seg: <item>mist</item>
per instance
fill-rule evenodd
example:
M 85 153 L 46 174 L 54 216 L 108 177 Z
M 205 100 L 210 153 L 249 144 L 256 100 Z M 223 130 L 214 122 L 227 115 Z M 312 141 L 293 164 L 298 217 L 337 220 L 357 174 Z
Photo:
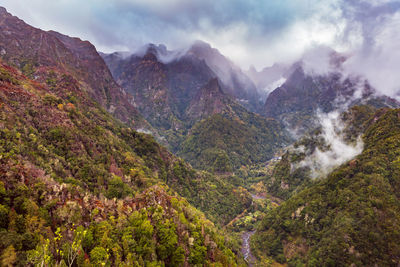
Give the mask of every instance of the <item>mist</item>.
M 323 177 L 330 173 L 333 169 L 354 158 L 363 151 L 363 142 L 360 135 L 354 143 L 348 143 L 345 139 L 344 133 L 345 123 L 340 118 L 341 111 L 336 110 L 329 113 L 324 113 L 318 112 L 316 116 L 319 124 L 321 125 L 321 133 L 319 137 L 322 138 L 327 149 L 316 148 L 314 152 L 299 163 L 293 167 L 309 167 L 311 171 L 311 178 Z
M 322 44 L 315 44 L 307 48 L 300 58 L 303 62 L 304 68 L 308 74 L 312 74 L 325 75 L 331 72 L 342 72 L 343 78 L 352 77 L 356 77 L 367 80 L 370 85 L 375 89 L 377 95 L 385 95 L 400 100 L 400 77 L 399 73 L 400 67 L 400 1 L 365 1 L 349 0 L 341 5 L 342 17 L 345 18 L 345 23 L 337 36 L 335 45 L 326 46 Z
M 97 0 L 80 1 L 12 0 L 0 0 L 0 4 L 31 25 L 47 30 L 54 30 L 92 42 L 98 50 L 108 53 L 116 51 L 134 51 L 149 43 L 162 43 L 174 51 L 179 51 L 184 47 L 188 47 L 196 40 L 202 40 L 210 44 L 242 69 L 246 69 L 253 64 L 258 70 L 278 62 L 289 65 L 302 59 L 306 62 L 305 68 L 311 73 L 322 74 L 332 71 L 329 52 L 331 49 L 347 59 L 342 63 L 340 71 L 346 76 L 362 76 L 376 89 L 377 93 L 390 96 L 400 100 L 400 76 L 398 72 L 400 65 L 400 4 L 399 0 L 368 1 L 364 0 L 329 0 L 323 1 L 311 0 L 289 1 L 227 1 L 195 0 L 191 1 L 177 0 L 153 1 L 133 0 L 117 0 L 113 1 Z M 162 53 L 158 55 L 160 61 L 169 62 L 177 58 L 180 54 Z M 271 87 L 257 88 L 262 93 L 271 91 Z

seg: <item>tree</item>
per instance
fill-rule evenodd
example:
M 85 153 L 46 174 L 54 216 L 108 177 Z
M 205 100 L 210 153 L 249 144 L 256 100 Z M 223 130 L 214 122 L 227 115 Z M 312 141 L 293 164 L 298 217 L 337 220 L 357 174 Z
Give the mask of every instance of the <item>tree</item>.
M 81 225 L 74 230 L 74 239 L 72 243 L 72 244 L 68 242 L 64 244 L 62 252 L 63 255 L 66 259 L 66 261 L 69 267 L 73 266 L 74 263 L 79 253 L 82 249 L 82 241 L 85 239 L 87 232 Z
M 28 262 L 33 264 L 35 266 L 39 266 L 41 267 L 50 265 L 52 259 L 52 255 L 49 247 L 50 243 L 50 239 L 44 239 L 41 236 L 41 240 L 34 250 L 28 251 Z
M 114 178 L 109 182 L 107 193 L 106 195 L 109 199 L 116 198 L 122 198 L 130 194 L 132 191 L 129 187 L 129 186 L 125 184 L 119 176 L 115 175 L 114 174 Z
M 5 266 L 8 267 L 13 266 L 16 260 L 16 253 L 14 247 L 11 245 L 4 250 L 1 256 L 1 266 Z
M 96 246 L 90 253 L 91 262 L 97 266 L 105 266 L 108 260 L 109 256 L 109 255 L 106 250 L 102 247 Z

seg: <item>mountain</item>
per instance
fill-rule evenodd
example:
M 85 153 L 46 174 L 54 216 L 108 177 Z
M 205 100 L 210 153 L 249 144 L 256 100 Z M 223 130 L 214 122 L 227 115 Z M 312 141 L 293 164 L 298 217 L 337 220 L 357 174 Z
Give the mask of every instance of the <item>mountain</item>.
M 285 200 L 307 187 L 315 180 L 323 178 L 335 168 L 341 165 L 341 163 L 347 161 L 345 158 L 350 151 L 361 152 L 357 149 L 362 143 L 359 138 L 371 124 L 370 118 L 377 112 L 377 108 L 369 105 L 362 105 L 360 106 L 354 106 L 327 122 L 323 122 L 318 128 L 306 134 L 289 147 L 286 150 L 281 159 L 274 168 L 270 176 L 267 176 L 265 180 L 266 188 L 270 194 L 281 199 Z M 333 121 L 335 135 L 332 133 L 329 128 Z
M 197 98 L 194 106 L 191 106 L 191 110 L 195 110 L 194 114 L 203 115 L 202 119 L 196 122 L 184 137 L 183 141 L 177 154 L 189 162 L 195 167 L 201 169 L 205 169 L 216 172 L 230 172 L 239 168 L 244 165 L 264 162 L 270 159 L 278 149 L 287 145 L 291 140 L 285 132 L 282 124 L 273 119 L 267 119 L 257 114 L 248 111 L 233 100 L 228 98 L 218 98 L 222 93 L 217 80 L 214 80 L 201 90 L 201 96 L 207 96 Z M 225 105 L 219 105 L 222 101 Z M 208 109 L 204 109 L 205 105 Z
M 215 69 L 228 69 L 230 77 L 241 77 L 236 67 L 216 50 L 203 43 L 196 43 L 188 51 L 178 54 L 172 51 L 168 51 L 164 46 L 149 45 L 142 51 L 127 57 L 119 53 L 115 53 L 103 56 L 117 82 L 134 97 L 133 103 L 150 124 L 160 131 L 167 141 L 171 150 L 198 168 L 219 171 L 235 169 L 245 164 L 268 160 L 276 150 L 289 141 L 281 124 L 274 120 L 261 117 L 245 109 L 237 99 L 234 90 L 244 92 L 241 97 L 245 97 L 248 87 L 241 88 L 242 83 L 236 83 L 234 87 L 227 87 L 224 83 L 221 72 L 217 75 L 210 66 L 212 62 Z M 225 161 L 231 167 L 221 166 L 217 168 L 212 167 L 218 155 L 232 155 L 233 160 Z M 241 137 L 239 144 L 222 139 L 231 133 Z M 205 137 L 214 132 L 215 140 Z M 215 148 L 215 141 L 226 144 Z M 208 62 L 215 56 L 215 61 Z
M 2 56 L 0 60 L 0 220 L 0 243 L 1 265 L 117 265 L 121 264 L 145 266 L 209 265 L 213 263 L 234 266 L 241 263 L 238 246 L 231 242 L 228 236 L 222 236 L 219 226 L 227 223 L 251 205 L 251 198 L 247 190 L 233 186 L 224 179 L 205 172 L 199 172 L 161 146 L 149 135 L 135 131 L 132 126 L 149 125 L 128 101 L 131 96 L 115 83 L 104 62 L 90 43 L 53 32 L 45 32 L 30 26 L 0 8 L 0 49 Z M 205 214 L 197 210 L 194 206 L 200 208 Z M 217 227 L 205 217 L 213 220 Z
M 116 54 L 106 55 L 104 58 L 117 82 L 128 92 L 133 95 L 133 103 L 138 109 L 153 126 L 162 130 L 185 128 L 185 112 L 188 105 L 199 89 L 215 77 L 213 73 L 204 62 L 193 57 L 185 56 L 178 60 L 166 64 L 158 59 L 158 48 L 151 44 L 146 50 L 143 56 L 133 55 L 127 58 L 118 57 Z
M 65 263 L 94 264 L 164 264 L 168 266 L 204 264 L 214 262 L 236 265 L 237 259 L 211 222 L 190 204 L 202 207 L 209 217 L 220 223 L 228 222 L 252 203 L 247 191 L 238 191 L 219 178 L 206 173 L 200 173 L 156 143 L 151 136 L 137 132 L 114 118 L 88 96 L 70 97 L 82 90 L 78 81 L 66 75 L 51 86 L 31 80 L 15 69 L 0 61 L 0 214 L 0 247 L 2 259 L 17 265 L 38 264 L 51 265 Z M 188 201 L 179 196 L 176 192 L 187 197 Z
M 362 119 L 365 128 L 363 136 L 364 148 L 360 155 L 331 172 L 326 178 L 315 181 L 305 189 L 291 197 L 280 206 L 268 214 L 263 221 L 254 237 L 253 246 L 258 257 L 270 256 L 279 262 L 291 265 L 324 266 L 397 266 L 400 261 L 399 231 L 400 215 L 400 199 L 399 190 L 400 186 L 398 161 L 399 157 L 400 110 L 384 108 L 377 111 L 366 120 Z
M 305 71 L 303 64 L 300 62 L 292 66 L 293 71 L 284 83 L 269 94 L 266 100 L 263 111 L 264 116 L 274 118 L 284 122 L 290 129 L 298 134 L 302 134 L 318 126 L 316 123 L 316 114 L 319 112 L 327 113 L 336 109 L 345 109 L 352 106 L 360 104 L 368 104 L 377 107 L 398 107 L 399 103 L 395 100 L 388 97 L 375 95 L 375 90 L 364 80 L 360 77 L 356 78 L 346 78 L 339 71 L 322 74 L 309 73 Z
M 288 66 L 284 64 L 278 64 L 276 63 L 271 66 L 263 68 L 259 73 L 252 65 L 245 73 L 253 82 L 258 90 L 259 95 L 264 103 L 265 101 L 270 92 L 271 92 L 282 85 L 290 75 L 293 70 Z
M 54 32 L 45 32 L 32 27 L 1 9 L 1 25 L 5 30 L 0 33 L 0 51 L 5 51 L 2 56 L 6 62 L 20 69 L 26 76 L 16 77 L 16 84 L 28 83 L 30 77 L 40 88 L 36 90 L 41 97 L 37 102 L 45 105 L 37 105 L 31 108 L 21 104 L 21 113 L 32 109 L 30 116 L 37 116 L 33 123 L 38 132 L 48 139 L 55 135 L 51 148 L 68 157 L 63 160 L 58 157 L 60 171 L 56 175 L 64 178 L 73 177 L 78 180 L 95 179 L 86 182 L 88 187 L 96 187 L 97 176 L 102 176 L 104 180 L 111 179 L 107 165 L 115 167 L 112 162 L 127 155 L 124 151 L 130 146 L 138 148 L 134 153 L 139 153 L 148 163 L 145 168 L 153 169 L 159 178 L 191 202 L 205 211 L 208 217 L 222 224 L 230 220 L 250 204 L 250 197 L 245 195 L 242 202 L 232 207 L 231 202 L 238 197 L 234 192 L 232 185 L 210 174 L 196 172 L 185 162 L 174 157 L 147 135 L 143 135 L 131 130 L 120 130 L 128 126 L 153 129 L 137 111 L 133 105 L 135 100 L 116 83 L 103 60 L 89 42 L 83 42 L 77 38 L 73 38 Z M 156 85 L 163 73 L 158 71 L 161 65 L 149 50 L 142 58 L 131 58 L 129 64 L 136 59 L 142 62 L 140 71 L 150 71 L 152 83 Z M 197 72 L 202 69 L 206 70 L 204 76 L 210 75 L 204 65 L 191 64 L 192 58 L 187 59 L 173 65 L 172 71 L 194 67 L 191 71 L 195 77 L 200 77 Z M 220 210 L 212 208 L 220 195 L 231 195 L 224 198 L 225 203 L 221 207 L 225 210 L 222 217 Z M 60 117 L 46 116 L 46 110 L 51 108 L 57 114 L 63 110 L 68 116 L 72 114 L 78 118 Z M 84 149 L 86 157 L 79 155 L 69 155 L 68 149 L 80 151 Z M 107 159 L 104 163 L 96 157 L 103 153 L 108 153 Z M 26 125 L 30 125 L 32 118 L 19 115 Z M 130 142 L 120 140 L 124 135 L 132 135 Z M 120 119 L 126 118 L 125 124 L 115 121 L 111 114 Z M 103 99 L 103 89 L 111 95 Z M 105 132 L 93 130 L 103 126 Z M 24 91 L 19 88 L 15 91 L 24 95 Z M 60 123 L 60 127 L 52 122 L 49 118 Z M 17 102 L 26 100 L 17 98 L 13 100 Z M 2 99 L 11 101 L 9 95 Z M 172 177 L 186 177 L 183 179 L 176 179 Z M 181 80 L 178 75 L 176 79 L 177 83 Z M 45 170 L 52 171 L 48 165 Z M 5 73 L 5 79 L 11 75 Z M 102 108 L 108 108 L 109 114 Z M 212 186 L 214 190 L 209 190 L 208 186 Z M 118 147 L 115 142 L 123 146 Z M 110 145 L 105 144 L 106 139 Z M 140 159 L 138 165 L 143 163 Z M 107 138 L 107 133 L 112 135 Z M 61 151 L 58 145 L 62 146 Z
M 187 55 L 192 55 L 204 61 L 216 75 L 220 80 L 224 88 L 224 92 L 234 97 L 235 99 L 249 110 L 254 112 L 258 111 L 262 103 L 260 100 L 260 96 L 256 87 L 249 77 L 237 66 L 231 61 L 220 53 L 217 49 L 213 48 L 207 43 L 200 41 L 196 41 L 190 48 L 187 53 Z
M 51 87 L 64 75 L 69 75 L 78 81 L 83 92 L 89 94 L 96 102 L 123 121 L 132 124 L 136 128 L 151 128 L 134 107 L 130 104 L 131 98 L 114 80 L 107 66 L 92 44 L 87 41 L 83 41 L 77 38 L 69 37 L 53 31 L 46 32 L 31 26 L 14 16 L 8 13 L 4 8 L 0 7 L 0 26 L 2 30 L 0 33 L 0 56 L 5 62 L 22 70 L 25 75 L 38 81 L 45 82 Z
M 19 102 L 20 111 L 10 111 L 9 116 L 10 120 L 15 117 L 20 119 L 27 126 L 32 125 L 43 138 L 53 140 L 49 144 L 56 152 L 59 171 L 53 174 L 57 177 L 61 176 L 65 178 L 78 176 L 79 180 L 93 179 L 100 175 L 104 179 L 111 179 L 111 174 L 104 174 L 109 172 L 106 165 L 110 164 L 111 169 L 117 159 L 126 156 L 131 159 L 130 152 L 125 153 L 127 145 L 139 149 L 132 154 L 141 154 L 149 164 L 145 168 L 150 168 L 157 172 L 158 177 L 194 203 L 205 208 L 215 206 L 208 202 L 215 198 L 210 195 L 205 197 L 206 201 L 199 201 L 202 197 L 203 181 L 211 179 L 214 184 L 219 184 L 218 188 L 212 192 L 220 194 L 226 194 L 234 196 L 232 192 L 233 187 L 211 175 L 196 173 L 184 162 L 173 157 L 166 149 L 161 147 L 149 136 L 135 132 L 120 122 L 114 120 L 112 116 L 100 107 L 98 103 L 92 100 L 90 95 L 85 94 L 80 82 L 68 75 L 60 75 L 50 86 L 47 82 L 39 83 L 33 92 L 39 95 L 40 99 L 32 99 L 35 105 L 23 98 L 18 98 L 19 94 L 26 97 L 26 92 L 20 88 L 13 88 L 15 92 L 11 95 L 5 95 L 1 100 Z M 30 82 L 23 76 L 11 77 L 15 70 L 11 70 L 9 75 L 6 65 L 3 72 L 5 81 L 14 82 L 18 85 Z M 231 219 L 239 210 L 231 212 L 225 212 L 226 216 L 220 216 L 221 222 Z M 96 185 L 96 180 L 85 181 L 90 188 Z M 249 204 L 247 200 L 238 206 L 238 210 Z M 108 153 L 107 159 L 99 159 L 102 153 Z M 118 140 L 129 135 L 134 139 L 126 140 Z M 214 211 L 208 214 L 210 218 L 219 213 Z M 171 177 L 181 177 L 182 175 L 187 178 L 177 180 Z M 107 137 L 111 130 L 116 136 Z M 77 156 L 70 152 L 76 149 L 78 152 Z M 51 171 L 52 167 L 46 166 L 47 170 Z M 60 113 L 68 116 L 58 117 Z M 212 191 L 204 190 L 206 195 Z M 66 159 L 60 158 L 60 152 Z M 106 139 L 110 145 L 114 144 L 112 148 L 107 144 Z M 132 160 L 136 162 L 134 155 Z M 26 116 L 24 112 L 28 112 Z M 37 160 L 41 160 L 40 156 Z
M 228 105 L 233 103 L 233 100 L 232 100 L 224 94 L 220 86 L 217 78 L 215 78 L 210 80 L 207 84 L 200 89 L 192 99 L 187 109 L 186 114 L 187 118 L 192 120 L 197 121 L 203 118 L 206 118 L 210 116 L 215 114 L 222 113 L 223 111 Z

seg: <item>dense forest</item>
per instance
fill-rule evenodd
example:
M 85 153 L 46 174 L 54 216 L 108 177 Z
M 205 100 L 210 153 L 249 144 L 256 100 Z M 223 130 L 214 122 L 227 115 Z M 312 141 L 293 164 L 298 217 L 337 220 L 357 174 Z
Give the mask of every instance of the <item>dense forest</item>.
M 400 102 L 383 94 L 361 75 L 349 75 L 344 71 L 351 54 L 341 54 L 327 47 L 313 56 L 329 62 L 329 72 L 311 70 L 306 56 L 290 64 L 275 64 L 260 71 L 252 67 L 246 72 L 206 42 L 197 41 L 182 50 L 171 51 L 164 45 L 147 44 L 136 52 L 101 53 L 88 41 L 32 27 L 0 7 L 0 266 L 215 266 L 400 266 Z
M 399 110 L 392 110 L 385 109 L 377 111 L 366 123 L 369 124 L 363 136 L 365 146 L 363 152 L 353 160 L 344 164 L 329 174 L 326 178 L 315 181 L 305 189 L 292 196 L 279 207 L 266 215 L 258 229 L 260 233 L 255 236 L 253 245 L 259 257 L 271 256 L 279 262 L 295 266 L 305 264 L 310 266 L 363 265 L 396 266 L 398 261 L 399 249 L 398 245 L 400 212 L 399 199 L 398 161 L 399 155 Z
M 232 186 L 210 174 L 197 172 L 161 147 L 151 137 L 128 128 L 116 120 L 81 92 L 77 83 L 71 76 L 51 74 L 54 80 L 48 79 L 44 85 L 31 81 L 16 70 L 2 63 L 0 67 L 1 98 L 1 144 L 0 149 L 1 177 L 1 236 L 2 262 L 6 265 L 43 264 L 47 265 L 68 264 L 96 265 L 100 264 L 150 266 L 175 266 L 185 262 L 193 265 L 216 262 L 235 265 L 239 258 L 228 249 L 234 247 L 227 236 L 223 237 L 216 227 L 183 198 L 177 197 L 175 191 L 186 197 L 190 203 L 202 208 L 210 218 L 222 223 L 230 219 L 251 203 L 247 191 L 232 190 Z

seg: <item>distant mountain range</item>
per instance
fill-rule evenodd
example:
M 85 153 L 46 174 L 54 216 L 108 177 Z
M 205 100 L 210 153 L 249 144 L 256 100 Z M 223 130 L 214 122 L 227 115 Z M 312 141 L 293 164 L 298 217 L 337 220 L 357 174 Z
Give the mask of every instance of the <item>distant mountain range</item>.
M 46 32 L 32 27 L 1 9 L 1 25 L 3 30 L 0 34 L 0 51 L 5 61 L 19 68 L 28 76 L 38 81 L 45 82 L 50 86 L 66 74 L 74 78 L 83 90 L 79 94 L 87 94 L 115 116 L 138 130 L 151 133 L 162 143 L 200 168 L 198 157 L 207 158 L 207 166 L 212 166 L 217 155 L 234 153 L 227 164 L 236 168 L 243 164 L 257 163 L 272 157 L 275 151 L 290 142 L 289 132 L 296 133 L 292 138 L 302 134 L 315 127 L 315 116 L 317 112 L 328 112 L 345 103 L 349 106 L 367 102 L 377 107 L 384 106 L 397 107 L 399 103 L 386 97 L 376 97 L 366 81 L 343 78 L 339 71 L 324 75 L 306 73 L 302 61 L 290 65 L 276 64 L 259 72 L 254 69 L 244 72 L 217 50 L 206 43 L 198 41 L 186 49 L 177 51 L 170 51 L 163 45 L 148 44 L 134 54 L 118 52 L 110 54 L 98 53 L 93 45 L 86 41 L 69 37 L 53 31 Z M 216 131 L 215 136 L 222 137 L 228 128 L 248 138 L 242 140 L 244 149 L 239 150 L 229 143 L 220 148 L 219 152 L 202 149 L 208 146 L 205 139 L 198 143 L 193 133 L 202 129 L 201 123 L 208 123 L 202 119 L 209 119 L 218 113 L 229 120 L 231 125 L 207 130 Z M 194 151 L 209 151 L 210 155 Z M 195 124 L 197 131 L 191 131 Z M 247 156 L 254 153 L 261 156 Z M 342 61 L 336 60 L 337 65 Z M 256 112 L 262 116 L 251 113 Z
M 254 254 L 261 265 L 318 266 L 398 266 L 400 261 L 400 193 L 400 113 L 398 101 L 378 94 L 363 77 L 349 77 L 340 70 L 347 58 L 330 49 L 330 71 L 311 69 L 305 57 L 292 64 L 276 64 L 258 71 L 252 68 L 245 72 L 207 43 L 197 41 L 186 49 L 171 52 L 165 45 L 148 44 L 136 52 L 99 53 L 91 43 L 52 31 L 45 31 L 32 27 L 0 7 L 0 265 L 85 266 L 246 266 L 241 254 L 238 230 L 257 231 L 251 241 Z M 304 159 L 335 149 L 340 151 L 323 160 L 337 159 L 345 149 L 340 144 L 349 142 L 349 146 L 358 145 L 356 153 L 312 177 L 312 168 Z M 337 110 L 343 127 L 330 129 L 340 142 L 328 142 L 321 137 L 325 127 L 318 117 Z
M 221 225 L 226 224 L 251 205 L 251 196 L 245 189 L 237 191 L 233 185 L 210 173 L 196 171 L 188 164 L 168 151 L 156 142 L 152 136 L 135 131 L 133 127 L 151 127 L 131 103 L 132 97 L 115 82 L 103 60 L 90 43 L 53 32 L 46 32 L 32 27 L 0 8 L 0 149 L 0 265 L 22 266 L 33 265 L 95 265 L 157 266 L 198 265 L 216 263 L 233 265 L 244 264 L 231 242 L 220 241 L 226 239 L 214 224 Z
M 300 136 L 307 131 L 317 127 L 316 114 L 330 112 L 334 110 L 345 110 L 355 105 L 364 104 L 368 104 L 378 108 L 383 107 L 390 107 L 395 108 L 400 106 L 399 102 L 389 97 L 379 95 L 375 93 L 375 89 L 370 86 L 367 81 L 361 77 L 355 77 L 351 78 L 344 76 L 339 70 L 324 74 L 315 74 L 307 73 L 303 66 L 302 61 L 293 65 L 290 71 L 291 73 L 283 83 L 269 94 L 261 112 L 264 116 L 274 118 L 284 123 L 290 131 L 295 131 Z
M 261 147 L 263 152 L 250 149 L 252 154 L 265 155 L 267 150 L 270 158 L 277 148 L 288 143 L 289 138 L 283 136 L 295 138 L 318 126 L 316 114 L 367 102 L 375 107 L 399 107 L 398 102 L 387 97 L 374 95 L 374 90 L 360 77 L 351 79 L 343 76 L 340 71 L 340 66 L 346 59 L 330 49 L 333 64 L 331 73 L 308 72 L 306 62 L 301 60 L 291 65 L 277 64 L 257 72 L 253 67 L 246 73 L 209 45 L 203 42 L 197 41 L 186 50 L 170 51 L 163 45 L 150 44 L 133 54 L 119 52 L 102 55 L 117 82 L 129 93 L 133 95 L 133 104 L 153 127 L 161 131 L 173 151 L 179 154 L 197 166 L 203 165 L 212 166 L 209 160 L 214 159 L 217 152 L 213 151 L 213 155 L 205 156 L 207 164 L 198 164 L 197 157 L 202 157 L 198 147 L 191 147 L 186 139 L 195 140 L 198 136 L 188 138 L 194 133 L 191 129 L 197 122 L 196 132 L 201 128 L 199 124 L 201 119 L 206 119 L 216 114 L 227 114 L 232 123 L 241 122 L 246 129 L 255 128 L 255 133 L 248 135 L 241 131 L 239 127 L 234 127 L 239 133 L 248 137 L 247 141 Z M 269 158 L 265 156 L 257 157 L 244 156 L 248 152 L 238 155 L 243 158 L 232 165 L 238 167 L 238 162 L 255 163 Z M 264 120 L 264 123 L 253 125 L 250 120 L 252 110 L 266 118 L 276 119 L 276 124 L 257 116 L 258 120 Z M 277 137 L 276 142 L 261 138 L 262 133 L 271 133 L 272 126 Z M 230 155 L 234 151 L 233 146 L 229 143 L 222 150 Z M 238 105 L 243 106 L 241 113 L 249 113 L 245 116 L 237 116 Z M 221 136 L 226 129 L 219 127 L 217 136 Z
M 202 42 L 196 42 L 187 51 L 179 52 L 168 51 L 165 46 L 148 45 L 139 53 L 128 55 L 122 53 L 102 54 L 116 81 L 129 93 L 133 95 L 133 104 L 153 127 L 159 130 L 166 139 L 172 150 L 199 168 L 207 168 L 221 171 L 239 167 L 243 164 L 249 164 L 267 160 L 271 157 L 276 149 L 285 145 L 289 140 L 286 135 L 283 127 L 279 122 L 260 116 L 248 110 L 258 110 L 263 106 L 256 88 L 249 78 L 236 66 L 216 50 Z M 239 146 L 233 142 L 221 139 L 228 131 L 234 132 L 239 136 L 247 136 L 241 139 Z M 193 133 L 206 128 L 209 133 L 214 132 L 214 139 L 198 139 L 201 135 Z M 222 156 L 228 167 L 214 168 L 214 162 L 219 161 Z M 210 122 L 217 113 L 226 118 L 218 121 L 219 125 Z M 222 146 L 215 146 L 216 139 L 221 143 L 226 143 Z M 237 155 L 227 159 L 226 154 Z

